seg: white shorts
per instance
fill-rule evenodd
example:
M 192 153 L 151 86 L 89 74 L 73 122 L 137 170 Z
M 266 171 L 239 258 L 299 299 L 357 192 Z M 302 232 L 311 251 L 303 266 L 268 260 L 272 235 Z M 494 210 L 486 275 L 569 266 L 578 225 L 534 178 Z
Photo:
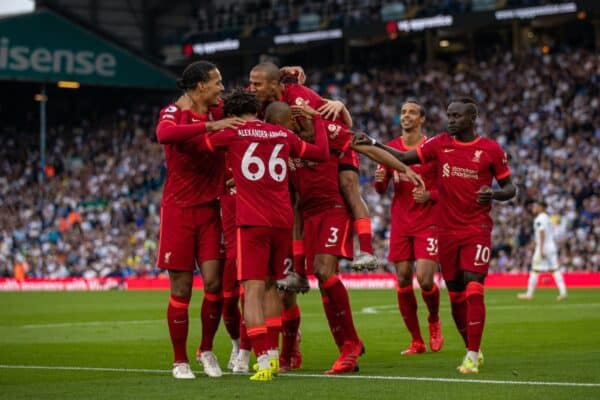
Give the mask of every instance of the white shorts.
M 559 267 L 558 256 L 556 252 L 546 253 L 544 258 L 538 258 L 534 257 L 532 261 L 532 267 L 533 271 L 540 272 L 556 271 Z

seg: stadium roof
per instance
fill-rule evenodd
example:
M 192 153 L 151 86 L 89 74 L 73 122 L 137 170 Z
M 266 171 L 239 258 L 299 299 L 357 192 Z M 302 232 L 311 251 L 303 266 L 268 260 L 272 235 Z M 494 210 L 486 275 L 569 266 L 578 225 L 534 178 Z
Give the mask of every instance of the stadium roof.
M 175 78 L 171 73 L 98 36 L 90 31 L 50 11 L 37 12 L 0 19 L 0 80 L 13 80 L 43 82 L 74 81 L 89 85 L 116 86 L 161 89 L 175 89 Z

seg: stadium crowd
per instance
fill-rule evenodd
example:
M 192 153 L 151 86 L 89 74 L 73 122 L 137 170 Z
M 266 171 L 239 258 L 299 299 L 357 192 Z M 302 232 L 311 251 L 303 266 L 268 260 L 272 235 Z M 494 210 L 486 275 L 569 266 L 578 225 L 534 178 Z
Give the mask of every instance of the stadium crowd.
M 445 14 L 451 14 L 507 8 L 537 6 L 551 3 L 556 4 L 567 0 L 423 0 L 329 0 L 325 1 L 301 0 L 276 1 L 270 0 L 255 0 L 243 2 L 224 2 L 200 7 L 192 13 L 194 17 L 190 20 L 190 35 L 199 34 L 226 37 L 233 34 L 247 36 L 264 36 L 322 29 L 344 28 L 360 24 L 375 23 L 414 18 L 422 18 Z
M 356 127 L 383 141 L 389 140 L 400 133 L 399 109 L 405 99 L 414 98 L 424 105 L 427 115 L 426 130 L 431 136 L 445 128 L 445 104 L 455 95 L 469 93 L 480 103 L 479 131 L 495 138 L 507 151 L 519 193 L 516 200 L 494 208 L 495 227 L 492 272 L 525 272 L 530 264 L 532 248 L 532 216 L 527 207 L 532 199 L 541 197 L 548 203 L 557 227 L 561 266 L 569 270 L 600 270 L 600 199 L 600 56 L 584 50 L 570 50 L 555 54 L 532 54 L 517 62 L 510 53 L 496 55 L 478 63 L 459 63 L 451 68 L 447 65 L 424 68 L 414 62 L 399 68 L 374 68 L 364 71 L 345 71 L 337 69 L 308 71 L 308 85 L 326 97 L 343 100 L 351 111 Z M 148 105 L 121 110 L 101 121 L 81 121 L 75 126 L 56 126 L 49 129 L 48 162 L 42 194 L 37 183 L 38 154 L 34 134 L 6 128 L 2 132 L 4 146 L 0 150 L 0 276 L 14 276 L 16 269 L 32 277 L 101 276 L 140 276 L 158 273 L 155 264 L 161 190 L 165 173 L 162 152 L 154 137 L 154 128 L 158 107 Z M 383 259 L 387 255 L 390 195 L 380 196 L 373 189 L 374 164 L 363 159 L 361 166 L 362 191 L 371 211 L 376 254 Z

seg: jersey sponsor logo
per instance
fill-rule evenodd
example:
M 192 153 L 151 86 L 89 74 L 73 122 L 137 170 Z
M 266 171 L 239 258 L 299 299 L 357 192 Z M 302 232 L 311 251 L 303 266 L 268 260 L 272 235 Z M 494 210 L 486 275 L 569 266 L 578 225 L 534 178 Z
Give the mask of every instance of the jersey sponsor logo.
M 173 105 L 171 105 L 167 107 L 165 111 L 167 113 L 173 113 L 177 111 L 178 110 L 177 106 Z
M 476 150 L 474 153 L 474 155 L 472 161 L 478 163 L 480 162 L 481 155 L 483 151 L 481 150 Z
M 455 177 L 478 180 L 478 171 L 472 169 L 460 167 L 452 166 L 448 163 L 444 163 L 442 169 L 442 177 L 446 178 L 451 176 Z

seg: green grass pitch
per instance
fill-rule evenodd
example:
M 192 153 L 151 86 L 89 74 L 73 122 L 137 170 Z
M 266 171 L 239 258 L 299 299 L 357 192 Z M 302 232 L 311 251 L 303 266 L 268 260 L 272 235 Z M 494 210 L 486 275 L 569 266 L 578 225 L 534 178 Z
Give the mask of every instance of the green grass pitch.
M 408 345 L 409 337 L 397 310 L 395 291 L 350 291 L 358 331 L 366 345 L 367 353 L 360 360 L 360 373 L 333 378 L 322 375 L 336 357 L 336 349 L 329 333 L 317 290 L 301 297 L 304 367 L 291 375 L 278 377 L 271 383 L 250 382 L 247 376 L 227 375 L 220 379 L 211 379 L 203 375 L 194 363 L 199 378 L 192 381 L 175 381 L 170 374 L 172 355 L 164 318 L 168 296 L 167 292 L 134 292 L 0 293 L 0 399 L 345 399 L 509 399 L 600 399 L 600 290 L 589 289 L 571 290 L 567 302 L 555 302 L 556 290 L 538 290 L 535 300 L 527 302 L 518 301 L 514 290 L 487 290 L 487 318 L 483 344 L 485 363 L 477 376 L 460 376 L 455 370 L 464 354 L 464 347 L 452 323 L 446 291 L 441 292 L 441 315 L 446 344 L 441 352 L 403 358 L 399 353 Z M 202 294 L 196 291 L 190 311 L 191 322 L 188 352 L 192 359 L 200 337 L 199 311 Z M 225 367 L 230 351 L 230 343 L 221 324 L 215 345 L 221 366 Z M 417 293 L 422 331 L 427 339 L 425 306 Z

